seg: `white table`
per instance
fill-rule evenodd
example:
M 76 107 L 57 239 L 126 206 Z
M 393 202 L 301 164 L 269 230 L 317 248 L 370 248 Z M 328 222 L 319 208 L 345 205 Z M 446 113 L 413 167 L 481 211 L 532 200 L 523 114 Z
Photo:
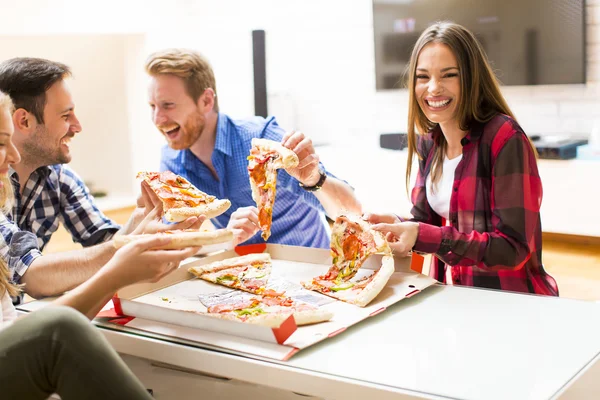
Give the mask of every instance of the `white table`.
M 452 286 L 434 286 L 337 336 L 300 352 L 289 361 L 280 363 L 231 355 L 171 341 L 164 338 L 140 336 L 127 330 L 101 329 L 117 351 L 125 355 L 144 358 L 149 363 L 165 363 L 180 369 L 188 369 L 287 391 L 331 399 L 410 399 L 425 398 L 506 400 L 531 399 L 600 399 L 600 303 L 510 293 Z M 193 391 L 194 379 L 204 379 L 191 374 L 188 383 Z M 129 358 L 133 364 L 140 361 L 136 358 Z M 164 394 L 156 398 L 174 398 Z

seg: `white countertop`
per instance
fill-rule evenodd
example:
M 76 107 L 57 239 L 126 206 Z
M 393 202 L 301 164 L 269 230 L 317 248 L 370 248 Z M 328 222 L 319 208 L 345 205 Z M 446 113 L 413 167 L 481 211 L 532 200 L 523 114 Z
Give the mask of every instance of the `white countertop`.
M 507 400 L 555 398 L 565 388 L 572 389 L 581 382 L 587 382 L 585 394 L 600 395 L 600 303 L 451 286 L 434 286 L 345 331 L 337 336 L 301 351 L 287 362 L 272 362 L 231 355 L 165 340 L 103 329 L 104 333 L 118 352 L 243 381 L 331 399 L 362 398 L 392 399 L 437 398 Z

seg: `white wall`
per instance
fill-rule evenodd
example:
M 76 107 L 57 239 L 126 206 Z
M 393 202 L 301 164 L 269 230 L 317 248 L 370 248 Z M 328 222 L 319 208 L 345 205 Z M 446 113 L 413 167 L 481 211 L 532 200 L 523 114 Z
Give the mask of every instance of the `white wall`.
M 2 4 L 3 14 L 15 16 L 0 25 L 0 35 L 38 35 L 28 49 L 31 56 L 47 55 L 72 65 L 77 78 L 93 81 L 94 88 L 112 95 L 99 98 L 91 91 L 77 90 L 80 114 L 85 109 L 86 134 L 76 139 L 76 167 L 83 176 L 101 180 L 98 166 L 107 137 L 119 138 L 121 162 L 113 164 L 132 188 L 135 171 L 156 168 L 162 139 L 151 124 L 147 107 L 143 61 L 150 51 L 166 47 L 189 47 L 201 51 L 212 63 L 216 73 L 220 108 L 236 118 L 253 114 L 253 94 L 251 29 L 265 29 L 267 33 L 267 62 L 269 109 L 286 129 L 300 128 L 318 142 L 341 143 L 348 140 L 358 140 L 366 146 L 377 146 L 379 133 L 405 131 L 407 91 L 376 92 L 371 0 L 220 0 L 126 1 L 106 0 L 90 8 L 89 2 L 65 0 L 49 3 L 36 1 Z M 597 83 L 600 78 L 600 0 L 588 0 L 588 84 L 544 87 L 504 87 L 504 93 L 526 132 L 545 134 L 563 132 L 587 135 L 595 119 L 600 117 L 600 96 Z M 62 34 L 117 35 L 98 42 L 80 38 L 88 45 L 78 50 L 70 49 L 73 43 L 38 36 L 47 33 Z M 17 38 L 4 38 L 0 44 L 0 58 L 6 58 L 5 46 L 11 47 Z M 112 74 L 98 76 L 100 64 Z M 116 118 L 105 112 L 106 108 L 117 109 Z M 126 155 L 128 147 L 136 150 Z
M 69 83 L 75 103 L 75 111 L 82 125 L 82 130 L 71 143 L 73 158 L 71 165 L 88 182 L 93 183 L 97 189 L 110 190 L 118 193 L 131 192 L 131 182 L 126 178 L 132 174 L 130 155 L 131 149 L 129 138 L 129 119 L 126 110 L 127 100 L 123 91 L 125 83 L 125 50 L 122 35 L 56 35 L 37 36 L 0 36 L 0 61 L 15 57 L 41 57 L 63 62 L 71 67 L 74 76 Z M 117 164 L 110 160 L 120 160 Z

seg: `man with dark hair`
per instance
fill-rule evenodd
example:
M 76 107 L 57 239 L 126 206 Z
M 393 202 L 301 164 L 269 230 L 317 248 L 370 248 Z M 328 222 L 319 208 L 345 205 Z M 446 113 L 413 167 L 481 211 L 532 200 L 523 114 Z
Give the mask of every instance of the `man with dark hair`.
M 75 114 L 75 106 L 67 82 L 72 73 L 66 65 L 44 59 L 30 58 L 14 58 L 0 64 L 0 89 L 11 97 L 15 106 L 13 121 L 15 128 L 13 140 L 21 155 L 21 163 L 11 166 L 10 176 L 14 187 L 16 201 L 12 211 L 6 218 L 0 216 L 0 255 L 5 258 L 16 282 L 24 283 L 26 292 L 34 297 L 55 295 L 73 288 L 89 278 L 113 256 L 115 249 L 109 241 L 114 235 L 164 230 L 170 227 L 155 220 L 149 221 L 145 218 L 154 206 L 148 197 L 149 191 L 140 203 L 125 226 L 121 227 L 106 217 L 98 208 L 83 181 L 67 164 L 71 161 L 70 142 L 82 128 Z M 82 250 L 42 256 L 41 251 L 57 229 L 61 221 L 75 241 L 85 246 Z M 193 218 L 169 228 L 182 229 L 198 226 L 203 221 Z

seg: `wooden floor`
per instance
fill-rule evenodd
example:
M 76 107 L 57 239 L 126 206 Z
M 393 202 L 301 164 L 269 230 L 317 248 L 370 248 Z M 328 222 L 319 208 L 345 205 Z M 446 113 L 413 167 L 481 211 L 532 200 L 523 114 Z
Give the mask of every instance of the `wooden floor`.
M 555 235 L 544 235 L 543 248 L 543 261 L 546 269 L 557 281 L 561 297 L 589 300 L 600 301 L 600 242 L 586 240 L 585 238 L 563 237 Z M 53 236 L 44 253 L 72 250 L 81 247 L 72 242 L 69 234 L 61 227 Z M 111 218 L 121 224 L 126 221 L 133 208 L 125 208 L 106 214 Z

